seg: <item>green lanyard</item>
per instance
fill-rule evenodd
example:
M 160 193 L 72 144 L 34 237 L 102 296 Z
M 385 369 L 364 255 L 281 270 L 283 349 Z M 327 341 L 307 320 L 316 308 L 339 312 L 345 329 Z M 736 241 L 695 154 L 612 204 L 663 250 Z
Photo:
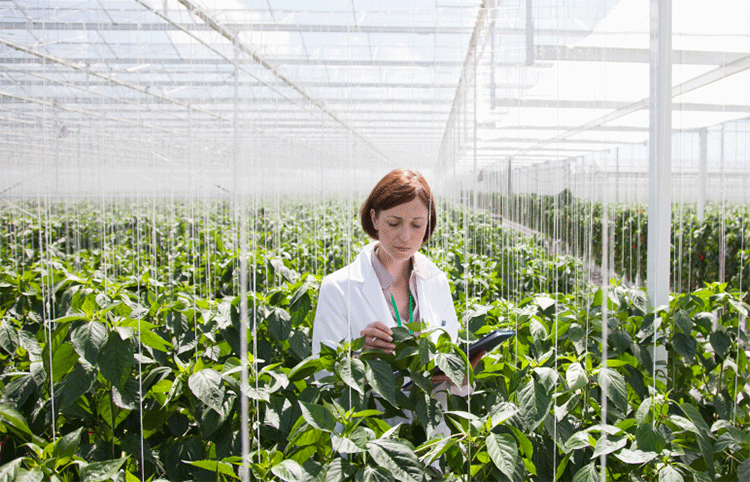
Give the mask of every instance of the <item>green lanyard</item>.
M 391 292 L 391 299 L 395 313 L 397 323 L 400 328 L 402 325 L 401 318 L 394 298 Z M 413 321 L 413 298 L 411 292 L 409 292 L 409 296 L 408 300 L 409 306 L 409 317 L 408 322 L 411 324 Z M 411 334 L 411 329 L 410 332 Z

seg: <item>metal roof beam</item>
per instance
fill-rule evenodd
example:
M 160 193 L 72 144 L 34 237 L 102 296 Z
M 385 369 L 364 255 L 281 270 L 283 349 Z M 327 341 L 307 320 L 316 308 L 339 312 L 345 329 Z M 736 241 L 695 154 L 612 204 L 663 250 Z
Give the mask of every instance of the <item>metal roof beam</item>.
M 576 61 L 649 63 L 649 49 L 620 48 L 606 47 L 570 47 L 559 45 L 535 45 L 534 60 L 555 61 Z M 746 53 L 740 52 L 705 51 L 681 50 L 672 50 L 672 64 L 695 65 L 722 65 L 736 60 L 746 55 Z
M 151 22 L 138 23 L 130 22 L 119 23 L 99 22 L 46 22 L 38 21 L 24 22 L 2 21 L 0 26 L 2 30 L 71 31 L 79 30 L 92 31 L 173 31 L 179 30 L 198 31 L 208 31 L 214 29 L 207 23 L 195 23 L 186 24 Z M 249 23 L 235 23 L 221 24 L 228 30 L 234 32 L 255 31 L 260 32 L 333 33 L 352 34 L 353 30 L 353 25 L 309 24 Z M 466 27 L 376 25 L 357 25 L 356 29 L 357 33 L 385 34 L 456 35 L 466 35 L 471 34 L 473 29 Z M 564 30 L 546 29 L 536 29 L 534 34 L 542 36 L 584 37 L 589 35 L 592 31 L 583 29 L 568 29 Z M 496 28 L 496 34 L 526 36 L 526 29 L 509 28 Z
M 365 138 L 351 127 L 342 119 L 329 109 L 318 99 L 312 97 L 305 90 L 283 74 L 256 51 L 252 49 L 240 40 L 238 34 L 230 30 L 213 17 L 207 12 L 195 4 L 190 0 L 177 0 L 193 14 L 204 22 L 208 24 L 218 33 L 230 42 L 234 46 L 247 55 L 274 75 L 274 77 L 286 84 L 301 95 L 302 97 L 316 107 L 322 112 L 340 124 L 348 131 L 361 140 L 378 156 L 383 160 L 391 162 L 387 155 L 382 152 L 369 140 Z M 136 0 L 151 11 L 155 13 L 157 12 L 144 3 L 140 0 Z
M 649 63 L 649 49 L 638 49 L 591 47 L 571 47 L 548 45 L 536 45 L 535 50 L 535 61 L 575 61 L 637 63 Z M 454 67 L 463 66 L 464 60 L 433 60 L 423 61 L 388 59 L 347 59 L 284 57 L 274 57 L 274 65 L 361 66 L 394 67 Z M 91 64 L 112 64 L 133 65 L 152 63 L 145 71 L 154 70 L 164 65 L 189 65 L 194 67 L 214 65 L 230 65 L 224 58 L 188 58 L 182 59 L 173 57 L 153 58 L 115 58 L 107 59 L 100 57 L 93 58 L 71 58 L 70 61 Z M 672 51 L 673 64 L 690 65 L 724 65 L 744 57 L 747 53 L 739 52 L 711 51 Z M 6 64 L 19 64 L 40 63 L 37 59 L 27 58 L 3 57 L 0 62 Z M 494 67 L 526 66 L 525 60 L 516 62 L 493 62 Z M 256 59 L 237 59 L 239 65 L 258 63 Z M 489 65 L 488 61 L 479 63 L 483 65 Z
M 648 97 L 613 111 L 583 124 L 576 128 L 564 132 L 528 148 L 519 150 L 511 156 L 514 157 L 538 150 L 550 144 L 555 143 L 574 135 L 588 130 L 593 127 L 602 125 L 630 114 L 645 109 L 649 107 L 650 98 Z M 732 62 L 728 63 L 708 72 L 704 73 L 673 87 L 670 94 L 672 98 L 689 92 L 750 68 L 750 55 L 746 55 Z M 673 111 L 676 104 L 673 104 Z

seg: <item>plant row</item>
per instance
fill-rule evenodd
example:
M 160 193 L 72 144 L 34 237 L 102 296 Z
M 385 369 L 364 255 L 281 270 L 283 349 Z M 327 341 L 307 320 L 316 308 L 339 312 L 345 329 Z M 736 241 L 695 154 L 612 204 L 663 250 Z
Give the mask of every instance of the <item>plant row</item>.
M 228 216 L 201 214 L 192 226 L 166 206 L 152 218 L 108 218 L 128 226 L 114 229 L 94 207 L 92 238 L 102 237 L 95 248 L 64 249 L 71 231 L 52 234 L 66 219 L 34 223 L 14 213 L 6 221 L 33 231 L 6 233 L 1 248 L 27 257 L 5 261 L 0 277 L 0 476 L 12 480 L 231 480 L 235 479 L 301 481 L 547 480 L 600 481 L 603 471 L 607 480 L 664 481 L 750 480 L 750 449 L 745 319 L 749 308 L 742 294 L 715 283 L 686 294 L 674 295 L 668 307 L 650 311 L 643 291 L 615 285 L 599 290 L 582 283 L 579 263 L 568 257 L 550 257 L 532 242 L 517 240 L 488 216 L 446 208 L 440 230 L 425 251 L 449 274 L 454 301 L 463 326 L 458 341 L 437 333 L 421 333 L 419 324 L 395 333 L 396 353 L 361 352 L 361 339 L 311 355 L 310 342 L 320 276 L 347 263 L 365 240 L 351 238 L 355 215 L 333 204 L 264 212 L 247 231 L 249 246 L 239 249 L 241 227 Z M 461 346 L 496 327 L 514 328 L 516 336 L 469 371 Z M 474 391 L 467 397 L 433 391 L 429 373 L 439 368 L 460 386 L 466 376 Z M 238 289 L 241 251 L 249 255 L 247 296 Z M 450 434 L 437 429 L 444 421 Z M 444 395 L 447 409 L 436 401 Z M 402 424 L 386 423 L 397 416 Z
M 726 282 L 731 289 L 747 289 L 750 285 L 750 226 L 747 222 L 750 212 L 746 206 L 708 204 L 703 219 L 699 219 L 696 206 L 674 204 L 672 211 L 671 245 L 672 275 L 671 284 L 675 292 L 689 292 L 711 282 Z M 599 203 L 575 198 L 566 190 L 555 196 L 548 196 L 531 194 L 515 195 L 510 199 L 498 193 L 477 193 L 479 206 L 538 231 L 550 239 L 560 241 L 567 252 L 601 265 L 602 256 L 603 206 Z M 610 264 L 618 274 L 630 282 L 644 285 L 647 274 L 648 230 L 648 208 L 643 205 L 608 204 L 607 209 L 608 240 Z

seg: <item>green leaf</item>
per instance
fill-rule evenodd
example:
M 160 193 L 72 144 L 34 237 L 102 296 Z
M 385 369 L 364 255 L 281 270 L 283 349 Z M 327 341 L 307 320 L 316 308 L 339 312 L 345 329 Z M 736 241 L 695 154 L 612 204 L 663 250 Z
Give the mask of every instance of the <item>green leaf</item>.
M 365 374 L 365 365 L 359 358 L 351 357 L 347 357 L 335 366 L 335 369 L 337 374 L 345 384 L 361 394 L 364 394 Z
M 91 321 L 75 325 L 71 331 L 71 342 L 77 354 L 91 365 L 96 365 L 99 355 L 107 340 L 106 328 L 103 324 L 97 321 Z
M 604 454 L 609 454 L 618 450 L 626 446 L 627 444 L 627 438 L 619 438 L 615 440 L 611 439 L 612 438 L 602 436 L 597 442 L 595 448 L 593 455 L 590 457 L 593 459 L 598 457 Z
M 25 373 L 9 382 L 5 387 L 2 397 L 2 403 L 11 406 L 19 407 L 24 404 L 30 395 L 35 392 L 37 388 L 37 384 L 34 378 L 31 374 Z
M 560 480 L 567 467 L 567 465 L 574 452 L 568 452 L 563 458 L 558 465 L 555 474 L 555 481 Z
M 642 401 L 638 408 L 636 412 L 635 418 L 637 426 L 641 426 L 645 422 L 649 420 L 649 416 L 653 400 L 650 396 Z
M 677 469 L 670 465 L 665 465 L 659 470 L 658 477 L 658 482 L 685 482 L 682 476 L 677 470 Z
M 210 368 L 205 368 L 191 375 L 188 380 L 188 385 L 193 394 L 201 401 L 218 413 L 223 413 L 223 405 L 225 397 L 225 387 L 220 373 Z
M 130 376 L 132 367 L 135 361 L 135 349 L 131 340 L 123 340 L 117 332 L 110 332 L 106 343 L 104 347 L 105 356 L 100 356 L 97 364 L 102 375 L 111 383 L 119 388 L 123 387 L 126 381 Z
M 695 426 L 697 431 L 697 437 L 700 448 L 712 480 L 715 480 L 714 458 L 713 456 L 714 452 L 710 429 L 696 407 L 687 403 L 683 403 L 678 405 L 685 414 Z
M 149 391 L 156 384 L 162 381 L 172 373 L 172 369 L 167 366 L 161 366 L 157 367 L 153 367 L 143 379 L 142 385 L 143 387 L 144 393 Z M 169 386 L 171 386 L 171 382 L 170 380 Z
M 394 482 L 394 478 L 389 472 L 384 469 L 380 467 L 375 468 L 368 466 L 364 466 L 356 475 L 355 482 Z M 339 478 L 334 480 L 340 480 Z
M 420 398 L 417 402 L 416 407 L 416 412 L 417 418 L 427 432 L 427 437 L 429 438 L 438 425 L 441 423 L 443 417 L 442 414 L 442 408 L 438 400 L 425 394 L 425 396 Z
M 547 329 L 540 321 L 534 318 L 531 322 L 529 327 L 533 339 L 536 345 L 542 342 L 547 338 L 548 334 Z
M 731 345 L 731 338 L 725 333 L 719 331 L 715 331 L 710 335 L 709 339 L 711 344 L 714 349 L 716 354 L 722 358 L 726 358 L 727 353 Z
M 293 353 L 297 355 L 300 359 L 304 359 L 311 355 L 311 341 L 309 337 L 306 333 L 301 330 L 298 330 L 293 333 L 289 339 L 290 347 Z
M 378 359 L 370 359 L 365 361 L 365 374 L 373 389 L 379 393 L 383 398 L 394 405 L 398 405 L 395 399 L 395 378 L 392 367 L 386 362 Z
M 404 482 L 418 482 L 424 480 L 425 475 L 424 468 L 411 448 L 403 441 L 399 439 L 390 439 L 382 438 L 367 443 L 368 453 L 378 464 L 382 468 L 391 473 L 396 480 Z
M 199 460 L 197 461 L 192 461 L 186 462 L 189 464 L 207 471 L 225 475 L 239 480 L 239 477 L 235 473 L 233 469 L 232 465 L 226 462 L 217 460 Z
M 737 479 L 742 481 L 746 481 L 750 480 L 750 458 L 747 458 L 739 464 L 737 471 Z
M 674 322 L 677 327 L 683 334 L 688 335 L 692 334 L 693 323 L 688 314 L 685 310 L 681 309 L 675 313 L 674 318 Z
M 676 352 L 685 359 L 686 362 L 691 363 L 693 362 L 698 347 L 696 339 L 683 333 L 675 333 L 672 339 L 672 345 Z
M 288 375 L 289 382 L 294 382 L 302 380 L 310 375 L 319 369 L 319 357 L 310 356 L 303 360 L 291 369 Z
M 307 302 L 309 303 L 309 296 L 308 292 L 311 288 L 311 282 L 308 280 L 298 287 L 292 295 L 289 302 L 289 306 L 295 306 L 298 302 L 302 301 L 306 298 Z M 309 308 L 309 304 L 306 304 L 302 305 Z
M 543 386 L 546 391 L 551 393 L 554 389 L 559 376 L 556 370 L 546 367 L 538 367 L 533 369 L 536 375 L 540 384 Z
M 139 395 L 139 388 L 138 381 L 133 379 L 128 379 L 122 389 L 114 386 L 112 388 L 112 402 L 118 407 L 125 410 L 134 410 L 138 407 Z
M 81 482 L 97 482 L 111 479 L 116 476 L 120 468 L 129 457 L 120 459 L 89 463 L 82 468 L 80 472 Z
M 587 430 L 580 430 L 570 436 L 564 445 L 564 450 L 566 453 L 571 451 L 578 450 L 582 448 L 590 447 L 591 443 L 589 439 L 589 434 Z
M 50 376 L 54 382 L 58 381 L 67 374 L 68 374 L 75 365 L 78 360 L 78 356 L 70 344 L 62 344 L 54 351 Z
M 280 307 L 273 307 L 270 311 L 267 318 L 268 322 L 269 330 L 274 339 L 280 342 L 287 340 L 289 338 L 291 331 L 291 317 L 287 310 Z
M 160 336 L 156 334 L 150 329 L 141 329 L 139 336 L 140 340 L 143 345 L 165 353 L 169 351 L 173 346 L 171 343 Z
M 627 386 L 623 375 L 615 370 L 604 367 L 599 370 L 599 384 L 602 388 L 606 385 L 606 390 L 607 396 L 621 412 L 626 413 L 628 409 Z
M 23 469 L 19 469 L 16 478 L 12 479 L 15 482 L 41 482 L 45 480 L 45 473 L 38 467 L 33 467 L 32 469 L 27 471 Z
M 639 450 L 632 450 L 624 448 L 615 455 L 618 459 L 627 464 L 635 465 L 639 465 L 647 463 L 656 458 L 659 455 L 655 452 L 646 452 Z
M 688 468 L 693 476 L 694 482 L 715 482 L 714 480 L 710 479 L 708 474 L 700 470 L 697 470 L 689 466 Z M 738 481 L 743 480 L 747 479 L 741 479 L 737 478 Z
M 524 385 L 518 393 L 519 401 L 519 407 L 527 426 L 527 432 L 533 432 L 542 421 L 550 410 L 552 405 L 552 394 L 546 390 L 543 385 L 532 378 L 526 385 Z
M 651 423 L 644 423 L 636 428 L 636 441 L 639 448 L 644 451 L 649 452 L 661 453 L 666 444 L 664 437 L 659 431 L 655 430 Z
M 297 482 L 301 480 L 302 476 L 302 469 L 298 463 L 289 459 L 284 459 L 279 464 L 275 465 L 271 468 L 271 472 L 279 478 L 287 482 Z
M 59 459 L 71 457 L 75 454 L 80 444 L 81 436 L 84 427 L 79 427 L 78 429 L 73 431 L 58 439 L 54 447 L 53 454 L 55 457 Z
M 744 317 L 748 317 L 748 311 L 746 307 L 740 302 L 732 299 L 729 299 L 729 304 L 739 313 Z M 741 479 L 739 480 L 743 480 L 745 479 Z
M 534 300 L 535 304 L 543 311 L 547 311 L 550 307 L 555 306 L 556 300 L 552 298 L 540 295 L 535 297 Z
M 335 458 L 329 465 L 321 470 L 321 473 L 325 473 L 325 482 L 336 482 L 344 480 L 350 476 L 354 469 L 352 465 L 346 459 L 340 458 Z
M 76 402 L 79 398 L 90 390 L 96 381 L 96 370 L 91 367 L 87 369 L 80 364 L 75 366 L 68 376 L 59 384 L 55 388 L 55 398 L 59 399 L 60 407 L 65 408 Z
M 596 468 L 595 462 L 591 462 L 591 463 L 583 467 L 575 474 L 573 478 L 573 482 L 600 482 L 600 475 Z
M 529 437 L 525 434 L 518 428 L 508 424 L 508 427 L 515 437 L 517 441 L 520 454 L 525 458 L 530 460 L 533 456 L 534 446 L 532 442 Z
M 425 337 L 420 337 L 418 340 L 418 346 L 419 362 L 421 365 L 425 365 L 429 363 L 433 356 L 435 349 L 434 345 Z
M 490 429 L 494 428 L 499 424 L 504 422 L 519 413 L 519 408 L 513 404 L 509 402 L 504 402 L 492 408 L 490 412 L 491 416 Z
M 356 442 L 346 437 L 340 437 L 336 435 L 331 435 L 331 444 L 333 452 L 349 454 L 355 453 L 359 453 L 365 451 Z
M 584 368 L 579 362 L 570 364 L 566 372 L 566 379 L 569 391 L 573 391 L 584 388 L 588 385 L 588 377 Z
M 437 353 L 435 356 L 435 364 L 449 377 L 452 382 L 458 386 L 462 386 L 464 378 L 467 374 L 467 367 L 462 357 L 453 353 Z
M 8 323 L 4 318 L 0 322 L 0 348 L 11 356 L 15 355 L 19 342 L 18 334 L 15 328 Z
M 314 428 L 328 432 L 333 433 L 336 423 L 335 417 L 328 408 L 321 405 L 305 402 L 300 400 L 299 402 L 303 417 L 306 422 Z
M 506 433 L 502 434 L 489 433 L 486 439 L 486 444 L 488 453 L 491 459 L 497 468 L 512 481 L 515 468 L 519 461 L 519 457 L 518 448 L 512 435 Z
M 35 435 L 30 429 L 24 417 L 18 411 L 13 408 L 3 404 L 0 404 L 0 420 L 2 420 L 25 441 L 29 441 L 41 446 L 46 445 L 46 442 L 41 438 Z
M 20 474 L 23 470 L 24 457 L 19 457 L 1 466 L 0 467 L 0 481 L 7 482 L 13 481 L 18 482 L 20 478 Z M 39 476 L 34 482 L 43 481 L 44 473 L 38 470 Z

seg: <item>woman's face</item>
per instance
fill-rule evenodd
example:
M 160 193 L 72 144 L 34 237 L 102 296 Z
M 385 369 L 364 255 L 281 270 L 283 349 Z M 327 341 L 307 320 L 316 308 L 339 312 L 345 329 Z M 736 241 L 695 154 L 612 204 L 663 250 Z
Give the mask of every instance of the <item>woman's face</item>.
M 417 197 L 415 199 L 409 202 L 398 205 L 386 210 L 381 210 L 377 215 L 374 209 L 370 211 L 373 224 L 378 233 L 378 240 L 381 248 L 389 256 L 395 260 L 403 261 L 408 259 L 421 247 L 428 224 L 428 209 Z

